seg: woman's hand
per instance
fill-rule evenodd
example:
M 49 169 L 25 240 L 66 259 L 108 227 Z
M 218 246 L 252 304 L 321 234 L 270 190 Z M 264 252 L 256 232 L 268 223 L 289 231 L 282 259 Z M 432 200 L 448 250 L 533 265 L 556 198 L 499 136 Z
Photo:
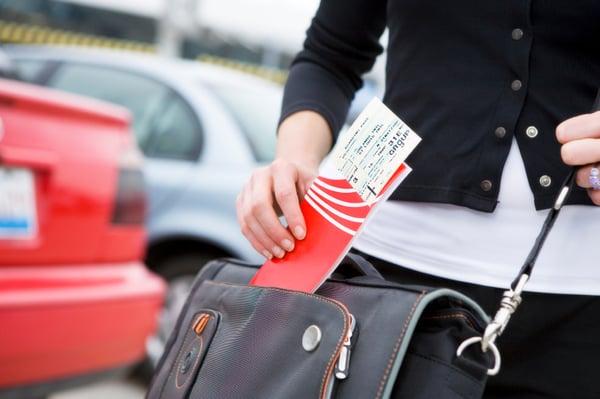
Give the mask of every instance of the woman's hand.
M 301 111 L 293 114 L 285 119 L 280 126 L 277 144 L 277 159 L 269 165 L 256 170 L 238 196 L 236 205 L 238 218 L 242 232 L 256 250 L 268 259 L 275 257 L 282 258 L 286 252 L 294 250 L 295 240 L 303 240 L 307 232 L 305 222 L 299 206 L 300 199 L 304 197 L 312 181 L 317 175 L 320 162 L 332 146 L 332 135 L 328 124 L 320 114 L 312 111 Z M 277 213 L 282 213 L 287 222 L 288 228 L 284 227 L 279 220 Z
M 562 159 L 566 164 L 576 166 L 581 166 L 577 173 L 577 184 L 582 187 L 587 188 L 589 196 L 595 204 L 600 206 L 600 190 L 592 190 L 589 180 L 590 173 L 592 168 L 597 167 L 600 163 L 600 111 L 589 114 L 579 115 L 563 122 L 557 127 L 556 132 L 558 141 L 563 144 L 561 150 Z
M 270 260 L 274 256 L 281 258 L 288 252 L 293 250 L 295 239 L 301 240 L 305 237 L 306 229 L 303 216 L 300 210 L 299 201 L 305 194 L 310 184 L 316 175 L 316 170 L 305 168 L 279 158 L 269 165 L 255 170 L 237 199 L 237 213 L 242 232 L 256 250 Z M 277 215 L 279 209 L 282 212 L 288 224 L 288 229 L 281 224 Z

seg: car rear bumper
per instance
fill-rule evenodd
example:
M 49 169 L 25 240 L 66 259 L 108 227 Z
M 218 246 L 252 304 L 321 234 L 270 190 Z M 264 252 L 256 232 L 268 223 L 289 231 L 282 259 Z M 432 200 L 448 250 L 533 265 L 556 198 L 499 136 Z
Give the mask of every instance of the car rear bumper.
M 118 367 L 132 363 L 144 357 L 146 340 L 155 330 L 165 289 L 164 282 L 138 262 L 107 264 L 23 267 L 0 267 L 0 389 L 21 385 L 66 378 Z

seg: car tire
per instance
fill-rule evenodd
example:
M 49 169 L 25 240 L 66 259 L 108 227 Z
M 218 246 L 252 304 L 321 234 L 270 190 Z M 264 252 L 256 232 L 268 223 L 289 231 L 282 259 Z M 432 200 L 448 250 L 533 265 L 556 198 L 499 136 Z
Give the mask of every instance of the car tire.
M 208 262 L 214 259 L 227 255 L 212 251 L 184 253 L 168 257 L 156 265 L 155 272 L 162 276 L 167 282 L 168 286 L 162 311 L 160 315 L 157 332 L 153 337 L 149 338 L 146 347 L 147 356 L 141 364 L 135 369 L 134 376 L 145 382 L 149 382 L 152 376 L 155 367 L 158 362 L 177 319 L 188 295 L 195 277 L 202 267 Z

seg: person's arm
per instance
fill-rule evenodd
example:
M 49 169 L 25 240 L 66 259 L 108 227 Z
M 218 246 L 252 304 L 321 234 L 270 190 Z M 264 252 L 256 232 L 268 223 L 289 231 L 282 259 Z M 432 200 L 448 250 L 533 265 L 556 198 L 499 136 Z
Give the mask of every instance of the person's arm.
M 315 16 L 308 30 L 303 49 L 296 57 L 291 66 L 285 89 L 281 117 L 282 121 L 294 113 L 303 110 L 311 110 L 317 112 L 326 120 L 335 139 L 345 121 L 350 105 L 355 93 L 362 85 L 362 75 L 371 69 L 376 58 L 383 50 L 379 40 L 386 26 L 387 0 L 322 0 Z
M 308 31 L 304 47 L 293 62 L 285 89 L 277 143 L 277 156 L 273 163 L 255 171 L 238 197 L 237 204 L 237 213 L 242 232 L 256 250 L 267 258 L 284 256 L 286 251 L 293 251 L 295 239 L 304 239 L 306 232 L 306 226 L 298 204 L 317 172 L 319 163 L 331 148 L 344 122 L 353 96 L 362 84 L 361 75 L 372 68 L 375 58 L 383 51 L 378 41 L 386 25 L 386 0 L 322 0 Z M 278 209 L 282 212 L 288 224 L 288 228 L 281 225 L 277 216 Z

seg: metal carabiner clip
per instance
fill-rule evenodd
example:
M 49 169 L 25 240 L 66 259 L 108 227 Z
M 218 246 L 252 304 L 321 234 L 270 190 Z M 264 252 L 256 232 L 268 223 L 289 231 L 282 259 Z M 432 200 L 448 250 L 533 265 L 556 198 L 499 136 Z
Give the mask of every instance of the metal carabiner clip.
M 497 375 L 500 370 L 501 366 L 501 356 L 496 344 L 492 342 L 488 344 L 488 347 L 492 352 L 494 356 L 494 365 L 492 368 L 488 369 L 487 374 L 491 376 Z M 459 358 L 465 349 L 469 346 L 476 343 L 483 341 L 483 337 L 471 337 L 462 342 L 459 346 L 456 353 Z
M 521 303 L 522 300 L 521 295 L 526 284 L 529 279 L 528 273 L 521 275 L 515 288 L 505 291 L 498 310 L 493 319 L 486 328 L 482 337 L 472 337 L 467 339 L 461 343 L 456 353 L 460 357 L 465 348 L 474 343 L 480 342 L 482 352 L 486 352 L 490 348 L 495 358 L 494 367 L 488 370 L 488 375 L 496 375 L 500 369 L 501 357 L 498 349 L 495 343 L 497 337 L 501 335 L 505 329 L 512 315 Z

